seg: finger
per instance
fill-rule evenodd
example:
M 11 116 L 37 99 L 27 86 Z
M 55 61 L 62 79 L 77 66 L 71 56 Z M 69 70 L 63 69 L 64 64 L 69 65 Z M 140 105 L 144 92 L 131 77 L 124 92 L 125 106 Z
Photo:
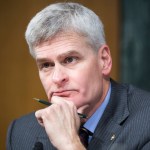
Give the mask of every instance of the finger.
M 51 100 L 53 104 L 59 105 L 61 108 L 67 111 L 68 109 L 68 111 L 71 110 L 75 110 L 73 111 L 77 113 L 77 109 L 73 102 L 71 101 L 69 101 L 62 97 L 57 96 L 53 96 L 52 100 Z
M 55 104 L 57 104 L 63 109 L 65 110 L 63 111 L 67 113 L 64 113 L 68 116 L 66 116 L 67 118 L 70 114 L 72 118 L 77 118 L 75 119 L 80 121 L 79 117 L 77 113 L 77 109 L 74 103 L 71 101 L 66 100 L 64 97 L 54 96 L 52 98 L 52 102 Z M 77 126 L 79 126 L 80 122 L 77 122 Z
M 89 108 L 90 105 L 86 104 L 88 105 L 80 106 L 82 107 L 78 108 L 77 112 L 78 110 L 78 113 L 85 114 L 86 113 L 88 108 Z
M 39 110 L 35 112 L 35 117 L 36 117 L 39 124 L 44 127 L 44 125 L 42 115 L 42 110 Z
M 81 106 L 80 109 L 79 107 L 77 111 L 78 113 L 86 115 L 87 113 L 85 112 L 88 112 L 89 107 L 88 103 L 87 105 Z M 81 123 L 83 123 L 87 121 L 89 116 L 86 116 L 86 118 L 80 118 Z
M 57 104 L 62 104 L 66 102 L 67 103 L 68 102 L 65 98 L 57 96 L 53 96 L 51 99 L 51 102 Z

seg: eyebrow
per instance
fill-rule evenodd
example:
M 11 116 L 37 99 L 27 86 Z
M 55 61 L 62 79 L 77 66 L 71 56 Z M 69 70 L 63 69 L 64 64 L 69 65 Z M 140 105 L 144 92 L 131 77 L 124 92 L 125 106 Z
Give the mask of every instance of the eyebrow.
M 79 52 L 78 52 L 74 50 L 69 50 L 71 51 L 68 51 L 64 53 L 59 55 L 58 58 L 59 59 L 63 58 L 69 55 L 79 55 Z
M 49 59 L 47 58 L 36 58 L 36 63 L 39 64 L 43 62 L 49 61 Z
M 61 59 L 70 55 L 79 55 L 79 52 L 78 52 L 74 50 L 69 50 L 71 51 L 68 51 L 58 55 L 57 58 L 57 59 Z M 51 61 L 51 58 L 50 60 L 47 56 L 46 58 L 36 58 L 36 62 L 39 63 L 47 61 Z

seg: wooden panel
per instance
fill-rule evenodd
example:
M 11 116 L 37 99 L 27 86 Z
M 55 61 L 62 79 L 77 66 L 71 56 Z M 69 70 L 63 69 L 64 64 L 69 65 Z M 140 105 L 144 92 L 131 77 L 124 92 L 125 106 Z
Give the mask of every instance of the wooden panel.
M 0 116 L 0 149 L 5 149 L 6 135 L 7 128 L 11 121 L 18 117 L 35 110 L 41 108 L 41 104 L 37 104 L 34 100 L 32 100 L 33 97 L 46 98 L 46 96 L 39 79 L 37 70 L 34 61 L 31 57 L 28 52 L 28 48 L 24 38 L 24 34 L 27 25 L 30 19 L 40 10 L 51 2 L 56 2 L 53 0 L 20 0 L 16 0 L 10 1 L 6 0 L 1 2 L 0 9 L 0 28 L 1 26 L 0 35 L 0 44 L 1 48 L 0 53 L 0 69 L 1 71 L 0 76 L 1 84 L 0 89 L 1 93 Z M 118 79 L 118 56 L 119 52 L 118 45 L 119 41 L 118 37 L 119 33 L 119 5 L 118 0 L 113 0 L 113 3 L 107 0 L 100 0 L 102 1 L 95 0 L 89 1 L 83 0 L 79 0 L 75 2 L 79 2 L 92 9 L 98 14 L 100 15 L 105 25 L 106 35 L 107 40 L 110 47 L 112 51 L 112 57 L 114 58 L 112 76 L 116 79 Z

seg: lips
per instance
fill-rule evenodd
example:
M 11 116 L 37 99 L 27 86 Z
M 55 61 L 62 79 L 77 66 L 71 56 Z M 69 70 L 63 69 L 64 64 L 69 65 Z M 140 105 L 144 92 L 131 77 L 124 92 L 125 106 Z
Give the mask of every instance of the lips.
M 76 91 L 72 90 L 64 90 L 62 91 L 57 91 L 52 93 L 52 96 L 57 96 L 64 97 L 68 97 Z

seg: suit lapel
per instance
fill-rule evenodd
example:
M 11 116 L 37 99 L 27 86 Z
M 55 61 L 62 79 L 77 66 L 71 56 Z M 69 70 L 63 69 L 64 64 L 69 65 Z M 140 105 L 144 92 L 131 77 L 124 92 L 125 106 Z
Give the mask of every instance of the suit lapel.
M 129 114 L 128 108 L 127 105 L 127 92 L 124 86 L 118 84 L 113 81 L 111 81 L 112 88 L 110 100 L 102 117 L 97 126 L 93 135 L 93 137 L 89 145 L 88 150 L 92 150 L 94 147 L 94 150 L 104 149 L 105 150 L 110 149 L 111 145 L 113 144 L 115 140 L 119 135 L 122 129 L 122 126 L 121 126 L 125 121 Z

